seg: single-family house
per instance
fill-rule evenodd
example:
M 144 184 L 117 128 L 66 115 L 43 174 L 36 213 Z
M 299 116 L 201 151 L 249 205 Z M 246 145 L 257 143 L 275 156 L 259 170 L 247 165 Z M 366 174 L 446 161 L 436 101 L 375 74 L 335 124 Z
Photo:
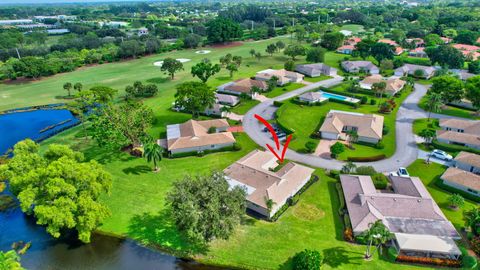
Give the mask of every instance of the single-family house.
M 423 47 L 417 47 L 417 48 L 410 50 L 408 54 L 410 57 L 427 58 L 428 58 L 428 56 L 425 51 L 425 48 Z
M 480 175 L 476 174 L 454 167 L 449 167 L 444 173 L 444 174 L 440 177 L 444 184 L 459 190 L 466 192 L 475 196 L 480 197 Z
M 384 117 L 379 115 L 371 114 L 365 114 L 341 111 L 331 110 L 327 115 L 320 129 L 322 139 L 338 140 L 337 139 L 347 140 L 347 132 L 354 131 L 358 134 L 358 142 L 377 143 L 383 138 L 383 129 Z
M 270 69 L 269 69 L 258 72 L 255 77 L 256 80 L 265 82 L 269 80 L 273 77 L 277 77 L 278 79 L 277 84 L 278 86 L 282 86 L 289 83 L 299 82 L 303 81 L 304 75 L 301 74 L 296 72 L 288 71 L 284 69 L 276 70 Z
M 444 215 L 419 178 L 415 177 L 409 177 L 389 176 L 394 193 L 377 191 L 370 176 L 350 175 L 341 175 L 340 180 L 352 229 L 354 235 L 358 235 L 367 230 L 370 224 L 380 220 L 395 236 L 390 242 L 400 255 L 404 256 L 434 258 L 459 259 L 461 252 L 454 241 L 461 238 L 453 225 Z
M 230 95 L 218 93 L 215 94 L 216 100 L 216 102 L 223 105 L 234 106 L 236 106 L 240 101 L 239 97 L 237 96 Z
M 148 35 L 149 31 L 148 28 L 144 27 L 140 27 L 142 28 L 137 29 L 137 35 L 139 36 Z
M 396 69 L 395 68 L 394 75 L 400 77 L 405 76 L 418 76 L 422 78 L 428 79 L 434 76 L 435 74 L 436 69 L 434 67 L 411 64 L 404 64 L 404 65 Z M 422 74 L 420 74 L 418 70 L 420 70 Z
M 247 78 L 245 79 L 240 79 L 220 86 L 216 89 L 220 92 L 231 94 L 239 96 L 243 94 L 251 96 L 253 98 L 258 94 L 254 92 L 252 92 L 252 88 L 255 87 L 259 88 L 260 90 L 265 91 L 268 89 L 268 85 L 265 81 L 255 80 L 249 79 L 251 78 Z
M 454 44 L 453 47 L 461 51 L 479 51 L 480 49 L 480 47 L 479 46 L 464 44 Z
M 267 151 L 254 150 L 225 169 L 224 171 L 227 181 L 231 187 L 240 186 L 246 189 L 247 195 L 247 208 L 265 217 L 271 217 L 292 197 L 311 179 L 314 169 L 292 162 L 286 164 L 278 170 L 273 170 L 278 166 L 277 159 L 271 152 Z
M 345 54 L 350 54 L 348 55 L 352 54 L 355 49 L 355 46 L 353 45 L 342 45 L 341 47 L 337 48 L 336 52 L 338 53 Z
M 203 113 L 208 116 L 215 116 L 222 117 L 226 117 L 228 113 L 222 110 L 223 107 L 227 107 L 226 106 L 218 103 L 214 103 L 211 107 L 207 107 L 204 111 Z
M 385 91 L 387 95 L 393 96 L 394 95 L 403 89 L 406 84 L 406 81 L 399 79 L 401 78 L 396 77 L 388 78 L 383 78 L 380 74 L 376 74 L 374 75 L 368 76 L 363 79 L 363 80 L 359 82 L 359 84 L 361 88 L 371 90 L 374 83 L 385 82 L 386 86 L 386 87 Z
M 371 62 L 369 61 L 343 61 L 341 64 L 342 68 L 347 72 L 352 73 L 356 73 L 363 72 L 373 74 L 379 74 L 379 68 Z
M 303 74 L 309 77 L 318 77 L 322 75 L 331 76 L 336 76 L 337 74 L 337 69 L 334 68 L 322 63 L 317 63 L 315 64 L 311 64 L 297 65 L 295 70 L 299 73 Z
M 298 96 L 299 101 L 311 104 L 317 103 L 323 101 L 321 100 L 326 98 L 322 98 L 322 94 L 319 92 L 315 91 L 313 92 L 307 92 L 302 94 Z
M 441 119 L 439 123 L 442 130 L 437 131 L 437 140 L 442 143 L 452 144 L 464 146 L 476 149 L 480 149 L 480 121 L 467 120 L 455 119 Z
M 172 154 L 190 152 L 196 152 L 208 150 L 215 150 L 232 146 L 236 141 L 232 133 L 226 131 L 230 127 L 226 119 L 216 119 L 212 120 L 201 121 L 191 120 L 181 124 L 167 125 L 167 150 Z
M 475 108 L 475 107 L 471 101 L 465 98 L 460 99 L 462 100 L 452 102 L 448 104 L 450 104 L 459 107 L 465 108 L 467 109 L 474 110 Z
M 353 45 L 353 46 L 360 42 L 361 40 L 362 42 L 362 38 L 356 37 L 351 37 L 349 38 L 344 41 L 344 45 Z
M 454 166 L 465 171 L 472 172 L 470 173 L 480 174 L 480 155 L 468 152 L 462 151 L 455 157 L 454 162 Z
M 399 47 L 395 47 L 394 52 L 393 50 L 394 55 L 398 55 L 397 56 L 402 54 L 405 50 L 401 47 L 397 46 Z
M 409 38 L 405 40 L 406 42 L 414 45 L 416 47 L 414 48 L 424 47 L 425 45 L 424 40 L 420 38 Z
M 399 46 L 396 42 L 390 39 L 382 39 L 378 40 L 378 43 L 385 43 L 395 47 Z

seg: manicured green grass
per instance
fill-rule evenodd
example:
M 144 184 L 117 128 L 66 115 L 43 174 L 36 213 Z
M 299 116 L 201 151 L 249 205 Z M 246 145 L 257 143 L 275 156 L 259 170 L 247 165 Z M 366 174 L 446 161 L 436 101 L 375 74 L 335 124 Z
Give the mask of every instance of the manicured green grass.
M 432 119 L 428 120 L 427 118 L 424 118 L 420 119 L 415 119 L 413 123 L 413 130 L 414 134 L 419 135 L 422 130 L 426 129 L 430 129 L 439 130 L 440 128 L 438 125 L 438 119 Z
M 289 147 L 294 150 L 304 152 L 305 150 L 305 143 L 308 141 L 319 141 L 309 137 L 319 129 L 324 118 L 330 110 L 335 110 L 350 111 L 368 114 L 378 114 L 378 105 L 373 105 L 365 104 L 356 109 L 348 105 L 330 102 L 320 106 L 308 106 L 295 104 L 291 102 L 286 102 L 277 113 L 279 121 L 284 125 L 295 130 L 295 139 L 291 141 Z M 385 146 L 385 149 L 377 149 L 373 147 L 358 144 L 354 144 L 354 149 L 346 149 L 346 151 L 339 155 L 338 159 L 345 160 L 349 157 L 369 157 L 384 154 L 388 157 L 394 154 L 396 148 L 395 143 L 395 117 L 400 104 L 408 95 L 410 91 L 404 91 L 400 97 L 396 98 L 397 106 L 392 113 L 384 115 L 384 124 L 389 130 L 388 134 L 384 135 L 382 141 Z M 335 90 L 345 89 L 345 85 L 344 84 L 334 87 Z M 373 98 L 371 95 L 369 99 Z
M 317 82 L 329 79 L 331 78 L 330 76 L 322 75 L 321 76 L 315 77 L 304 77 L 304 80 L 310 82 L 314 83 Z
M 364 261 L 363 256 L 366 246 L 347 243 L 343 239 L 343 225 L 338 212 L 339 200 L 335 187 L 336 180 L 328 176 L 321 170 L 317 170 L 316 174 L 320 177 L 320 181 L 314 184 L 302 194 L 297 205 L 291 207 L 274 223 L 250 219 L 237 229 L 234 235 L 227 240 L 218 240 L 213 242 L 209 251 L 203 256 L 199 256 L 200 261 L 207 263 L 236 266 L 241 268 L 254 269 L 291 269 L 291 259 L 296 253 L 306 249 L 318 250 L 322 255 L 324 259 L 323 269 L 427 269 L 423 267 L 390 263 L 384 258 L 379 258 L 377 253 L 372 261 Z
M 358 34 L 356 33 L 360 32 L 364 31 L 364 26 L 355 24 L 346 24 L 341 27 L 340 30 L 345 30 L 352 31 L 353 34 Z
M 242 101 L 236 106 L 232 108 L 232 112 L 237 113 L 235 114 L 243 115 L 249 111 L 252 108 L 260 103 L 260 101 L 251 99 L 253 100 L 242 99 Z
M 458 117 L 470 119 L 480 119 L 480 118 L 474 111 L 446 105 L 444 105 L 439 113 L 439 114 L 443 114 Z M 427 97 L 425 96 L 420 100 L 419 107 L 425 110 L 427 109 Z
M 284 86 L 279 86 L 274 89 L 271 91 L 264 94 L 265 96 L 269 98 L 273 98 L 281 95 L 286 93 L 300 88 L 305 86 L 304 84 L 300 83 L 290 83 Z
M 407 168 L 411 176 L 415 176 L 419 177 L 427 188 L 429 192 L 440 207 L 442 211 L 448 219 L 452 222 L 455 227 L 459 230 L 464 226 L 464 223 L 462 215 L 463 210 L 467 210 L 479 206 L 474 202 L 466 200 L 463 208 L 457 211 L 451 209 L 448 204 L 448 198 L 451 194 L 448 192 L 443 190 L 434 183 L 439 180 L 440 177 L 447 168 L 448 167 L 435 163 L 425 164 L 425 160 L 417 160 Z

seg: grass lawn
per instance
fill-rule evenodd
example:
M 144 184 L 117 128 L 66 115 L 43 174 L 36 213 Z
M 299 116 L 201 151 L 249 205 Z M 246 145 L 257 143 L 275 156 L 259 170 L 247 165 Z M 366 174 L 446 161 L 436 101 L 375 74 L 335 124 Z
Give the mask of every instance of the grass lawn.
M 242 99 L 240 103 L 236 106 L 232 108 L 232 112 L 237 113 L 235 114 L 243 115 L 249 111 L 249 110 L 255 106 L 260 103 L 260 101 L 251 99 L 251 100 L 246 99 Z
M 475 111 L 460 108 L 447 105 L 444 105 L 439 113 L 439 114 L 443 114 L 453 116 L 470 119 L 480 119 L 480 118 L 476 113 Z M 427 97 L 425 96 L 420 100 L 419 107 L 425 110 L 427 109 Z
M 413 123 L 413 130 L 414 134 L 419 135 L 420 132 L 425 129 L 430 129 L 439 130 L 440 128 L 438 125 L 438 119 L 430 119 L 430 121 L 429 122 L 427 118 L 422 118 L 424 119 L 415 119 Z
M 305 76 L 304 79 L 306 81 L 314 83 L 317 82 L 325 80 L 332 78 L 332 77 L 325 75 L 321 74 L 323 75 L 316 77 L 309 77 Z
M 274 89 L 271 91 L 264 94 L 265 96 L 269 98 L 273 98 L 281 95 L 286 93 L 300 88 L 305 86 L 304 84 L 300 83 L 290 83 L 284 86 L 279 86 Z
M 295 151 L 305 152 L 305 143 L 308 141 L 318 142 L 318 139 L 311 139 L 310 135 L 318 130 L 324 118 L 330 110 L 337 110 L 350 111 L 368 114 L 378 114 L 378 105 L 373 105 L 365 104 L 356 109 L 348 105 L 331 102 L 321 106 L 307 106 L 295 104 L 291 102 L 287 102 L 277 111 L 278 118 L 284 125 L 295 130 L 295 139 L 291 141 L 289 147 Z M 345 160 L 349 157 L 363 157 L 374 156 L 384 154 L 388 157 L 394 154 L 396 148 L 395 143 L 395 117 L 398 107 L 390 114 L 384 115 L 384 125 L 389 129 L 389 133 L 383 137 L 384 149 L 378 149 L 369 146 L 354 144 L 354 149 L 348 149 L 339 155 L 338 159 Z M 399 98 L 395 98 L 398 106 L 408 95 L 410 91 L 405 91 Z M 333 88 L 338 91 L 343 91 L 339 89 L 345 89 L 345 85 L 341 85 Z M 373 98 L 371 95 L 369 99 Z
M 364 27 L 362 25 L 352 24 L 346 24 L 341 27 L 340 30 L 345 30 L 352 31 L 353 34 L 358 34 L 356 33 L 360 32 L 364 31 Z
M 440 177 L 447 168 L 448 167 L 435 163 L 425 164 L 424 160 L 417 160 L 407 168 L 411 176 L 418 176 L 422 181 L 447 218 L 452 222 L 455 227 L 459 230 L 464 226 L 464 223 L 462 215 L 463 210 L 467 210 L 478 206 L 478 204 L 469 200 L 465 200 L 465 204 L 461 210 L 455 211 L 451 209 L 448 205 L 448 198 L 451 194 L 448 192 L 443 190 L 434 183 L 439 180 Z

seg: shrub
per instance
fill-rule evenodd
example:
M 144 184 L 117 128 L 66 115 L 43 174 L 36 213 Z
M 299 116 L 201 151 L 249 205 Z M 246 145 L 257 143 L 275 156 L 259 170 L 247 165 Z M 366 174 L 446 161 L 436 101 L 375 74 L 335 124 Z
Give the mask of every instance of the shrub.
M 371 166 L 361 166 L 356 169 L 356 174 L 361 175 L 369 175 L 371 176 L 377 173 L 375 169 Z
M 466 269 L 476 269 L 477 265 L 477 259 L 474 257 L 470 255 L 464 255 L 462 259 L 462 267 Z
M 335 158 L 340 154 L 345 151 L 345 145 L 339 142 L 337 142 L 330 147 L 331 156 L 334 158 Z
M 329 174 L 330 176 L 331 177 L 337 179 L 339 179 L 340 172 L 337 170 L 330 170 Z
M 243 148 L 242 147 L 239 143 L 234 143 L 233 146 L 233 150 L 235 151 L 239 151 Z
M 376 105 L 377 101 L 375 99 L 371 99 L 370 101 L 370 105 Z
M 385 146 L 382 141 L 379 141 L 375 146 L 376 149 L 384 149 L 385 147 Z
M 353 233 L 351 228 L 346 228 L 344 231 L 344 240 L 348 242 L 354 242 L 354 240 Z
M 475 236 L 475 238 L 474 236 L 470 242 L 471 247 L 474 252 L 478 255 L 480 255 L 480 236 Z
M 459 267 L 460 265 L 460 261 L 451 259 L 432 258 L 422 257 L 414 257 L 402 255 L 398 255 L 400 256 L 397 256 L 397 261 L 407 262 L 412 263 L 427 264 L 431 264 L 449 267 Z
M 389 258 L 393 260 L 394 262 L 397 259 L 398 255 L 398 253 L 396 249 L 392 246 L 388 248 L 388 252 Z
M 284 103 L 285 102 L 280 101 L 276 101 L 276 99 L 273 103 L 273 106 L 278 107 L 282 106 Z
M 305 249 L 305 250 L 296 254 L 293 258 L 293 269 L 296 270 L 319 270 L 322 262 L 322 258 L 320 252 L 319 252 L 315 250 L 311 250 Z
M 316 143 L 312 141 L 308 141 L 307 143 L 306 141 L 305 147 L 308 153 L 312 153 L 315 152 L 316 147 Z
M 368 102 L 368 98 L 365 96 L 364 95 L 361 99 L 361 104 L 366 104 Z
M 448 202 L 450 207 L 456 209 L 461 208 L 465 203 L 465 199 L 460 195 L 456 193 L 451 195 L 448 198 Z
M 384 125 L 383 128 L 382 134 L 385 135 L 387 135 L 388 134 L 390 130 L 389 127 Z
M 376 189 L 386 189 L 388 185 L 389 182 L 388 179 L 384 174 L 380 173 L 377 173 L 373 175 L 372 178 L 373 183 Z

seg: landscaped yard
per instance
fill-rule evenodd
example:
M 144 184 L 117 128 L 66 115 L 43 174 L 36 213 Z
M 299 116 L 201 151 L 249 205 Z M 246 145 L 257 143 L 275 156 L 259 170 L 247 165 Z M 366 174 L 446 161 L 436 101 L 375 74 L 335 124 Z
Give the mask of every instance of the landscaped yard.
M 352 31 L 353 34 L 358 34 L 356 33 L 364 31 L 364 26 L 356 24 L 345 24 L 347 25 L 343 25 L 340 30 L 345 30 Z
M 356 109 L 348 105 L 330 102 L 320 106 L 310 106 L 300 105 L 287 101 L 277 112 L 278 118 L 283 125 L 295 130 L 295 139 L 291 141 L 289 147 L 294 150 L 299 151 L 305 151 L 305 143 L 308 141 L 313 141 L 318 143 L 319 140 L 310 138 L 311 134 L 319 130 L 324 118 L 330 110 L 337 110 L 350 111 L 368 114 L 378 114 L 378 105 L 369 105 L 369 103 L 360 106 L 360 108 Z M 410 91 L 406 91 L 398 98 L 396 98 L 397 106 L 395 110 L 390 114 L 384 114 L 384 124 L 390 132 L 383 137 L 382 141 L 385 146 L 385 149 L 377 149 L 373 147 L 358 144 L 354 144 L 354 150 L 348 149 L 343 153 L 339 155 L 338 159 L 345 160 L 349 157 L 367 157 L 385 154 L 387 157 L 393 155 L 395 151 L 395 116 L 400 104 L 408 95 Z M 336 90 L 345 89 L 345 84 L 333 88 Z M 369 100 L 374 97 L 369 96 Z
M 274 89 L 271 91 L 264 94 L 265 96 L 269 98 L 273 98 L 281 95 L 286 93 L 300 88 L 305 86 L 304 84 L 300 83 L 290 83 L 284 86 L 279 86 Z
M 479 115 L 474 111 L 457 107 L 450 106 L 448 105 L 443 105 L 441 111 L 437 112 L 440 114 L 450 115 L 452 116 L 470 119 L 480 119 Z M 419 107 L 425 110 L 427 109 L 427 98 L 425 95 L 421 100 L 419 104 Z
M 237 113 L 235 114 L 243 115 L 249 111 L 252 108 L 260 103 L 260 101 L 252 99 L 250 100 L 246 99 L 242 99 L 240 103 L 236 106 L 232 108 L 232 112 Z
M 325 75 L 321 74 L 323 75 L 316 77 L 309 77 L 305 76 L 304 79 L 304 81 L 311 82 L 313 83 L 325 80 L 332 78 L 332 77 Z
M 427 129 L 432 129 L 437 130 L 441 128 L 438 125 L 438 119 L 431 118 L 429 121 L 427 118 L 423 118 L 421 119 L 415 119 L 413 123 L 413 130 L 414 134 L 419 135 L 422 130 Z

